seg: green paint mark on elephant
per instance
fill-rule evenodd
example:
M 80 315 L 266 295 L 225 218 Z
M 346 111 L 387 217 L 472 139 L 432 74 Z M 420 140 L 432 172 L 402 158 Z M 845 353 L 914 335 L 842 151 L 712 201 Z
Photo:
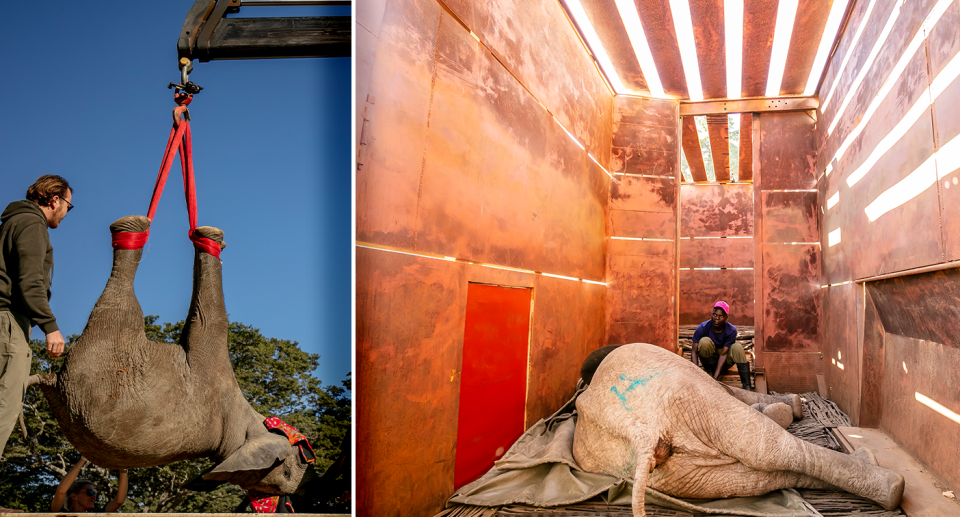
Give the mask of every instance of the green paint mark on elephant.
M 632 408 L 627 407 L 626 394 L 639 386 L 643 387 L 647 382 L 661 374 L 658 372 L 639 379 L 634 379 L 629 377 L 625 374 L 621 374 L 620 379 L 622 381 L 630 381 L 629 386 L 621 393 L 616 386 L 611 386 L 611 391 L 617 395 L 625 409 L 632 412 Z

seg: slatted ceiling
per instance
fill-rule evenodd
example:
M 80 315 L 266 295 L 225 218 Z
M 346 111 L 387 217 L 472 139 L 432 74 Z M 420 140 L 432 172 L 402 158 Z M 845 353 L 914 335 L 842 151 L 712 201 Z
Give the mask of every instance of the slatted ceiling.
M 723 0 L 699 0 L 690 4 L 691 15 L 695 37 L 702 90 L 705 99 L 726 97 L 726 64 L 724 29 L 724 11 Z
M 666 95 L 676 98 L 688 98 L 687 89 L 672 14 L 668 0 L 636 0 L 641 20 L 645 30 L 648 43 Z M 613 3 L 613 0 L 589 0 Z
M 707 127 L 709 132 L 711 145 L 714 169 L 714 175 L 717 181 L 730 181 L 729 160 L 729 138 L 728 115 L 707 115 Z
M 644 77 L 621 19 L 615 1 L 604 2 L 582 1 L 581 3 L 599 37 L 608 56 L 616 69 L 617 74 L 626 89 L 641 92 L 648 92 L 649 88 Z
M 801 94 L 805 88 L 830 12 L 831 4 L 842 0 L 825 1 L 821 0 L 800 0 L 795 21 L 781 86 L 781 92 L 792 94 Z
M 682 133 L 682 143 L 683 151 L 692 175 L 694 182 L 703 182 L 707 181 L 707 176 L 699 142 L 699 137 L 694 116 L 683 117 L 682 124 L 683 124 Z
M 743 0 L 742 76 L 740 92 L 727 92 L 726 73 L 725 13 L 724 0 L 672 0 L 679 5 L 689 6 L 699 79 L 704 99 L 765 97 L 780 0 Z M 846 0 L 795 0 L 798 7 L 789 36 L 789 43 L 784 70 L 780 79 L 780 95 L 803 95 L 822 39 L 827 39 L 827 49 L 836 36 L 835 27 L 823 38 L 832 5 L 835 1 L 846 5 Z M 665 96 L 678 99 L 690 99 L 674 22 L 671 0 L 632 0 L 636 8 Z M 617 0 L 580 0 L 610 59 L 627 92 L 649 96 L 649 89 L 617 7 Z M 823 70 L 815 70 L 814 75 L 819 77 Z
M 752 114 L 748 113 L 743 113 L 740 119 L 740 138 L 739 161 L 739 181 L 752 181 L 752 122 Z
M 742 97 L 763 97 L 765 92 L 774 36 L 778 6 L 779 2 L 770 0 L 744 0 L 744 40 Z

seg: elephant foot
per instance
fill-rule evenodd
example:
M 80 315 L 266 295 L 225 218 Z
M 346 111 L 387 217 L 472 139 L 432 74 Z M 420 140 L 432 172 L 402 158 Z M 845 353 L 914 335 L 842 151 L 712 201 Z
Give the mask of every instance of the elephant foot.
M 141 215 L 128 215 L 117 220 L 110 225 L 110 230 L 112 234 L 119 233 L 141 233 L 146 231 L 149 229 L 151 222 L 149 218 Z
M 873 453 L 868 448 L 864 447 L 859 447 L 850 455 L 860 459 L 874 466 L 879 466 L 878 461 Z
M 875 501 L 889 511 L 897 509 L 901 504 L 905 481 L 904 477 L 900 474 L 891 470 L 883 469 L 885 471 L 884 475 L 883 484 L 886 489 L 886 493 Z
M 212 240 L 220 245 L 221 250 L 226 247 L 226 243 L 223 241 L 224 233 L 221 229 L 210 226 L 199 226 L 194 231 L 195 235 Z
M 793 416 L 796 419 L 801 419 L 803 416 L 803 408 L 802 401 L 799 395 L 795 394 L 787 394 L 780 397 L 783 403 L 784 403 L 791 407 Z
M 793 422 L 793 412 L 791 407 L 784 403 L 779 402 L 772 404 L 757 403 L 750 406 L 775 422 L 781 427 L 785 429 Z

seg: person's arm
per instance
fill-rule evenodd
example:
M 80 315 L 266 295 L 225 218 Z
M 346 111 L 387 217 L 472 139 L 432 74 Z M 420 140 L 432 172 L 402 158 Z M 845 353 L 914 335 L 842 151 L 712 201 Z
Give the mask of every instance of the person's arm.
M 87 461 L 83 456 L 80 459 L 61 481 L 56 491 L 55 496 L 51 504 L 50 512 L 59 512 L 63 509 L 63 504 L 66 498 L 67 491 L 76 479 L 81 469 Z
M 704 332 L 702 331 L 700 326 L 698 326 L 692 338 L 691 359 L 694 365 L 699 367 L 699 363 L 698 348 L 699 341 L 703 336 Z
M 104 509 L 104 512 L 109 513 L 116 512 L 124 502 L 126 497 L 128 485 L 127 473 L 127 469 L 121 469 L 118 478 L 118 488 L 116 497 L 107 504 Z
M 716 370 L 713 375 L 713 378 L 717 380 L 719 379 L 719 375 L 724 368 L 725 362 L 729 351 L 729 347 L 724 347 L 719 357 Z

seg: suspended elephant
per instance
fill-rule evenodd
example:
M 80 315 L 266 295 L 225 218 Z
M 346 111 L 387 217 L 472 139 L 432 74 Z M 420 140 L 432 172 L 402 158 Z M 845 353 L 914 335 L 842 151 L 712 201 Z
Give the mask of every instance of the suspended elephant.
M 653 344 L 634 344 L 618 347 L 600 360 L 586 390 L 575 401 L 579 416 L 575 429 L 573 455 L 582 469 L 634 480 L 633 514 L 642 517 L 645 485 L 672 496 L 686 498 L 718 498 L 759 495 L 781 488 L 839 488 L 876 501 L 889 510 L 899 506 L 905 482 L 900 474 L 877 466 L 872 454 L 863 449 L 850 456 L 805 442 L 786 432 L 781 426 L 746 404 L 779 402 L 754 393 L 734 389 L 730 392 L 690 362 Z
M 153 342 L 145 337 L 143 313 L 134 293 L 134 278 L 151 221 L 145 216 L 126 216 L 109 227 L 116 242 L 134 242 L 135 249 L 114 249 L 112 272 L 82 334 L 66 353 L 62 369 L 57 374 L 35 376 L 66 438 L 90 461 L 104 467 L 117 469 L 156 466 L 190 458 L 209 457 L 218 464 L 203 476 L 203 480 L 229 482 L 264 494 L 294 494 L 316 477 L 307 459 L 312 456 L 302 442 L 295 446 L 287 437 L 267 429 L 264 416 L 256 412 L 244 397 L 235 378 L 228 353 L 228 319 L 224 304 L 219 252 L 223 245 L 223 231 L 212 227 L 198 227 L 190 237 L 196 244 L 192 300 L 179 343 Z

